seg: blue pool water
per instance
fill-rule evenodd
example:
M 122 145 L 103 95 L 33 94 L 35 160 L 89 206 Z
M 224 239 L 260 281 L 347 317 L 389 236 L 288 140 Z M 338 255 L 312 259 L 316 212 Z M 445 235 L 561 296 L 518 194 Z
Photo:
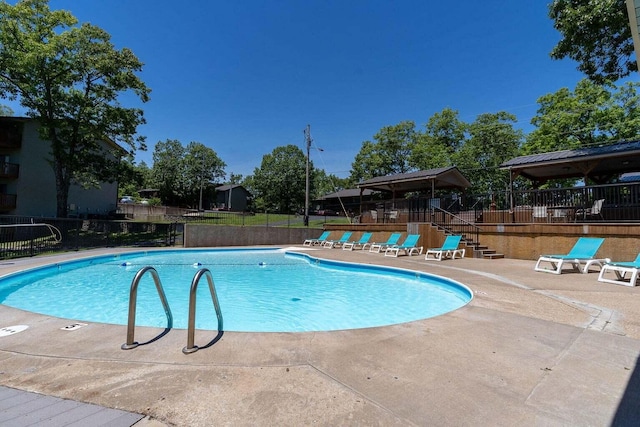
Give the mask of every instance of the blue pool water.
M 165 291 L 173 316 L 175 328 L 187 328 L 190 283 L 199 268 L 208 268 L 213 275 L 226 331 L 271 332 L 322 331 L 382 326 L 429 318 L 457 309 L 470 301 L 473 293 L 465 286 L 446 278 L 406 270 L 322 260 L 303 254 L 286 253 L 282 250 L 170 250 L 105 256 L 52 265 L 0 278 L 0 303 L 33 312 L 82 321 L 127 325 L 129 294 L 132 278 L 144 266 L 153 266 L 157 271 Z M 167 321 L 151 275 L 145 273 L 138 287 L 136 325 L 166 327 Z M 205 278 L 198 285 L 196 328 L 217 330 L 217 320 Z

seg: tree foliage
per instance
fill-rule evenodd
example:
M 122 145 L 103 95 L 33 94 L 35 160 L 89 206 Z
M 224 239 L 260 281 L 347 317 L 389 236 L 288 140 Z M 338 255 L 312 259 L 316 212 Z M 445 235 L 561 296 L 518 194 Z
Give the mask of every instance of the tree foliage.
M 422 134 L 418 134 L 416 141 L 412 148 L 409 158 L 409 163 L 411 167 L 421 170 L 424 170 L 448 166 L 453 163 L 452 157 L 457 150 L 463 145 L 466 139 L 465 133 L 467 125 L 458 118 L 458 112 L 449 108 L 445 108 L 442 112 L 436 113 L 429 119 L 425 126 L 426 131 Z
M 302 210 L 304 206 L 306 189 L 306 157 L 303 151 L 297 146 L 291 144 L 284 146 L 276 147 L 271 153 L 263 156 L 260 168 L 255 168 L 253 176 L 245 182 L 254 196 L 256 209 L 274 210 L 283 213 L 290 213 Z M 313 177 L 313 166 L 310 162 L 310 178 Z
M 183 205 L 185 184 L 182 173 L 182 160 L 185 154 L 185 149 L 179 140 L 169 140 L 159 141 L 155 146 L 153 154 L 152 183 L 154 188 L 159 189 L 159 196 L 165 204 L 173 206 Z
M 51 145 L 51 164 L 54 171 L 57 194 L 57 216 L 66 216 L 69 186 L 73 181 L 81 184 L 115 178 L 119 168 L 119 152 L 107 153 L 100 141 L 110 140 L 125 144 L 132 150 L 144 146 L 144 138 L 136 136 L 137 126 L 145 122 L 141 109 L 122 107 L 117 100 L 124 91 L 133 94 L 146 103 L 150 91 L 136 75 L 142 68 L 142 64 L 128 48 L 117 50 L 110 41 L 110 35 L 102 29 L 87 23 L 78 26 L 78 21 L 71 13 L 63 10 L 53 11 L 49 9 L 48 0 L 22 0 L 13 5 L 0 1 L 0 97 L 19 101 L 29 115 L 39 121 L 41 138 Z
M 333 174 L 327 174 L 324 169 L 315 169 L 314 167 L 311 177 L 311 199 L 317 199 L 328 194 L 336 192 L 344 189 L 351 188 L 349 178 L 340 178 Z
M 636 90 L 639 84 L 631 81 L 617 88 L 614 84 L 599 85 L 585 78 L 578 83 L 573 91 L 563 88 L 554 93 L 545 95 L 538 99 L 539 107 L 536 116 L 530 121 L 536 128 L 529 134 L 523 148 L 524 154 L 529 154 L 554 151 L 592 145 L 597 143 L 614 142 L 640 136 L 640 100 Z
M 383 127 L 378 133 L 374 135 L 374 142 L 368 141 L 363 142 L 360 150 L 352 163 L 351 178 L 357 182 L 379 176 L 408 172 L 411 168 L 409 164 L 409 155 L 419 136 L 415 129 L 415 123 L 411 121 L 404 121 L 396 125 Z
M 165 204 L 176 206 L 200 207 L 200 189 L 204 191 L 207 198 L 212 197 L 213 191 L 210 187 L 215 184 L 221 182 L 225 175 L 224 169 L 226 165 L 218 156 L 214 150 L 199 142 L 191 142 L 185 148 L 179 140 L 168 140 L 158 142 L 155 147 L 153 155 L 153 166 L 151 174 L 152 185 L 159 190 L 160 197 Z
M 462 173 L 472 184 L 472 191 L 478 193 L 486 193 L 504 190 L 509 182 L 508 173 L 498 168 L 502 163 L 518 155 L 523 136 L 522 131 L 515 129 L 514 125 L 517 121 L 515 116 L 506 112 L 488 113 L 479 115 L 474 122 L 468 125 L 469 138 L 455 155 L 454 159 Z
M 136 196 L 140 189 L 148 188 L 151 181 L 151 170 L 144 161 L 136 165 L 132 156 L 126 156 L 121 162 L 121 169 L 118 180 L 118 196 L 121 197 L 125 195 L 129 195 Z
M 625 0 L 555 0 L 549 4 L 549 16 L 554 22 L 554 27 L 561 33 L 562 38 L 551 52 L 551 57 L 555 59 L 571 58 L 578 63 L 578 69 L 585 74 L 592 80 L 598 83 L 617 80 L 637 70 L 637 63 L 633 57 L 634 49 Z
M 363 179 L 416 170 L 425 170 L 456 165 L 473 186 L 467 192 L 485 193 L 504 188 L 509 181 L 505 171 L 500 170 L 499 166 L 505 161 L 518 155 L 523 138 L 523 132 L 514 128 L 516 117 L 506 112 L 481 114 L 473 123 L 465 123 L 459 119 L 458 112 L 447 107 L 431 116 L 425 125 L 425 132 L 417 131 L 411 121 L 403 122 L 396 126 L 383 128 L 376 136 L 377 142 L 365 141 L 353 165 L 351 180 L 356 176 Z M 390 162 L 404 157 L 406 163 L 398 162 L 395 167 L 386 166 L 385 159 Z M 393 139 L 394 143 L 387 143 Z M 385 155 L 380 154 L 385 151 Z
M 4 116 L 7 117 L 15 115 L 14 114 L 14 112 L 11 108 L 11 107 L 4 105 L 0 105 L 0 116 Z

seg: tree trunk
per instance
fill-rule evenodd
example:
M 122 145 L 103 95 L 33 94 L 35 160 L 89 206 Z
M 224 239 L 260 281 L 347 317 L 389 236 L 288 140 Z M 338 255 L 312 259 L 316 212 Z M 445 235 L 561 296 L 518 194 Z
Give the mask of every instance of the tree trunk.
M 54 159 L 54 168 L 56 184 L 56 199 L 57 203 L 56 216 L 59 218 L 66 218 L 68 214 L 68 197 L 70 182 L 68 178 L 65 174 L 64 166 L 56 159 Z

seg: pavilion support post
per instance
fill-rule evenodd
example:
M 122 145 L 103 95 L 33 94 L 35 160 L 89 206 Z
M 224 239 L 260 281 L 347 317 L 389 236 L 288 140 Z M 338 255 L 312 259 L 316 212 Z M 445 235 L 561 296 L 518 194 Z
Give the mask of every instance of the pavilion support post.
M 509 199 L 510 211 L 513 212 L 514 210 L 514 199 L 513 195 L 514 191 L 513 181 L 514 179 L 514 175 L 511 167 L 509 167 L 509 175 L 510 179 L 509 186 Z

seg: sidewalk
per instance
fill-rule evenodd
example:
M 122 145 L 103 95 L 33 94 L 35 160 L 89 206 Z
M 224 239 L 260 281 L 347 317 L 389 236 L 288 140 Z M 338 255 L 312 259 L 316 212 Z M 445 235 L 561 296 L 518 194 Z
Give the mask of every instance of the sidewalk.
M 28 330 L 0 338 L 0 385 L 31 392 L 143 416 L 142 422 L 184 426 L 230 425 L 236 426 L 361 425 L 516 425 L 529 426 L 636 425 L 640 417 L 640 288 L 597 283 L 597 274 L 566 273 L 561 275 L 533 272 L 534 261 L 466 259 L 426 262 L 422 256 L 392 258 L 366 252 L 328 249 L 313 252 L 319 257 L 420 270 L 458 280 L 474 290 L 474 300 L 463 308 L 435 318 L 378 328 L 314 333 L 225 333 L 215 345 L 185 356 L 181 351 L 187 341 L 186 330 L 173 330 L 156 342 L 123 352 L 119 347 L 126 340 L 126 325 L 91 324 L 70 332 L 60 329 L 74 321 L 38 315 L 0 305 L 1 326 L 28 324 Z M 142 342 L 162 331 L 154 328 L 136 328 L 136 339 Z M 216 336 L 213 331 L 196 331 L 196 344 L 204 345 Z M 0 267 L 0 273 L 44 260 L 35 259 Z

